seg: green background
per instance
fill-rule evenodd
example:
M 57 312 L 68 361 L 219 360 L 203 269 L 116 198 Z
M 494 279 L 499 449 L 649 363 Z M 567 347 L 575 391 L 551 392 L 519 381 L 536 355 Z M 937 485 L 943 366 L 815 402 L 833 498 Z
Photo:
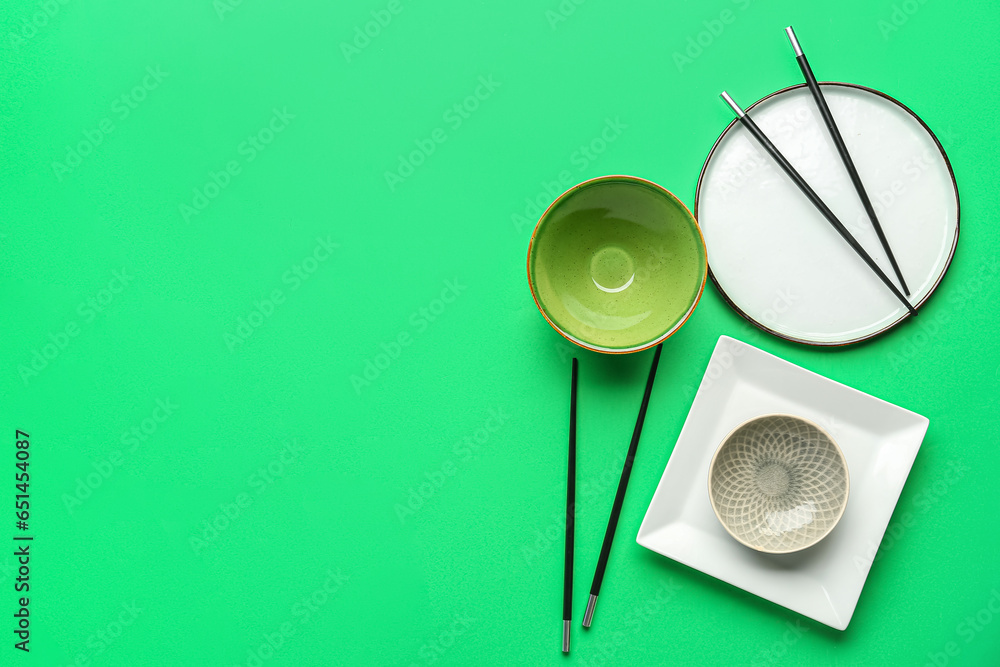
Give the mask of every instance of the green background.
M 0 263 L 3 273 L 1 397 L 4 533 L 14 535 L 14 429 L 31 433 L 31 654 L 13 649 L 14 547 L 0 555 L 0 663 L 57 665 L 766 664 L 996 664 L 1000 643 L 996 524 L 998 353 L 996 169 L 999 17 L 992 2 L 606 2 L 528 3 L 176 1 L 153 4 L 41 0 L 4 4 L 0 26 Z M 802 79 L 782 30 L 794 24 L 818 77 L 875 86 L 910 106 L 937 132 L 952 162 L 962 195 L 962 236 L 950 272 L 916 320 L 866 344 L 831 351 L 790 344 L 756 331 L 729 310 L 711 284 L 689 323 L 666 345 L 594 627 L 582 633 L 580 618 L 652 352 L 613 358 L 571 349 L 540 317 L 530 298 L 524 267 L 536 200 L 543 205 L 566 185 L 610 172 L 649 177 L 691 203 L 703 158 L 732 115 L 717 96 L 724 87 L 744 104 Z M 635 536 L 719 334 L 729 334 L 812 370 L 925 415 L 931 424 L 893 519 L 848 630 L 834 631 L 636 546 Z M 568 660 L 559 653 L 567 388 L 572 354 L 581 357 L 579 492 L 574 650 Z M 435 148 L 402 182 L 387 183 L 386 172 L 428 140 Z M 622 129 L 598 156 L 580 153 L 611 121 Z M 374 16 L 392 19 L 356 51 L 345 48 Z M 464 118 L 452 109 L 479 89 L 481 99 Z

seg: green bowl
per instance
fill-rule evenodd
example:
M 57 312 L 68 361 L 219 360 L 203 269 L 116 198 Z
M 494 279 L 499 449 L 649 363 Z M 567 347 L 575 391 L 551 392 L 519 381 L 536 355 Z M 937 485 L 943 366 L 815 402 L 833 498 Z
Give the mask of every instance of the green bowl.
M 669 191 L 649 181 L 630 176 L 605 176 L 580 183 L 559 196 L 541 216 L 530 241 L 527 266 L 529 285 L 536 304 L 548 323 L 568 340 L 589 350 L 606 353 L 629 353 L 646 349 L 663 341 L 681 327 L 693 311 L 703 291 L 707 273 L 706 251 L 700 228 L 687 207 Z

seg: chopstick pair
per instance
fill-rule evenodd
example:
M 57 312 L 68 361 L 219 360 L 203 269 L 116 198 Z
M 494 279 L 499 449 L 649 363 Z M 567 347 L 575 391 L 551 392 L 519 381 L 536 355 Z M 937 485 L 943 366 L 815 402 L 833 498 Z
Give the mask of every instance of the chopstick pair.
M 918 314 L 916 310 L 829 208 L 764 133 L 724 90 L 720 96 L 734 111 L 738 120 L 771 156 L 781 168 L 852 248 L 914 317 Z M 786 32 L 796 56 L 797 61 L 830 134 L 894 271 L 906 295 L 910 294 L 872 204 L 825 99 L 792 28 L 788 26 Z
M 656 346 L 634 430 L 619 482 L 595 572 L 583 621 L 583 627 L 590 628 L 603 580 L 638 446 L 662 349 L 662 343 Z M 567 497 L 564 586 L 563 633 L 562 651 L 569 654 L 572 599 L 573 558 L 575 498 L 576 434 L 576 412 L 578 365 L 575 357 L 572 366 Z

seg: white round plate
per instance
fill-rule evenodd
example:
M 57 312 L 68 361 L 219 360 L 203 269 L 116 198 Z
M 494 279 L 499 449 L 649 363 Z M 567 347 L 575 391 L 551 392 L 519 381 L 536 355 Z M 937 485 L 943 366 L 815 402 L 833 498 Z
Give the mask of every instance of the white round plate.
M 886 331 L 910 316 L 902 305 L 754 139 L 735 119 L 720 136 L 705 162 L 696 192 L 695 213 L 705 237 L 711 278 L 727 302 L 753 324 L 780 337 L 813 345 L 842 345 L 864 340 Z M 959 234 L 959 198 L 954 176 L 945 152 L 931 130 L 908 108 L 883 93 L 854 84 L 822 83 L 822 90 L 871 200 L 910 292 L 910 302 L 919 308 L 936 288 L 951 262 Z M 895 275 L 806 85 L 802 84 L 773 93 L 745 110 L 891 279 Z

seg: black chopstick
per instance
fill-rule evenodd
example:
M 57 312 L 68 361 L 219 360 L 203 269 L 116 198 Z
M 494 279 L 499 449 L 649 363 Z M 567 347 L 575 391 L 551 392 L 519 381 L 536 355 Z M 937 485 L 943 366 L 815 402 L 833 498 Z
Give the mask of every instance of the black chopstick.
M 576 444 L 577 385 L 578 381 L 578 362 L 576 357 L 572 359 L 569 440 L 566 515 L 564 584 L 563 617 L 563 637 L 562 650 L 565 654 L 570 652 L 570 634 L 572 602 L 573 564 L 575 518 Z
M 623 468 L 616 495 L 604 538 L 589 597 L 583 622 L 583 627 L 587 628 L 591 627 L 592 620 L 611 549 L 612 544 L 627 488 L 649 401 L 659 359 L 662 349 L 662 343 L 657 345 L 654 354 L 637 420 Z
M 828 105 L 791 26 L 787 26 L 786 33 L 796 56 L 797 61 L 818 108 L 850 177 L 881 244 L 888 257 L 893 270 L 906 296 L 910 297 L 910 292 L 905 282 L 876 213 Z
M 913 307 L 857 241 L 802 177 L 747 114 L 737 105 L 724 90 L 720 95 L 736 114 L 738 119 L 749 132 L 765 149 L 797 186 L 810 200 L 851 247 L 892 292 L 907 309 L 911 315 L 916 316 L 917 312 Z

